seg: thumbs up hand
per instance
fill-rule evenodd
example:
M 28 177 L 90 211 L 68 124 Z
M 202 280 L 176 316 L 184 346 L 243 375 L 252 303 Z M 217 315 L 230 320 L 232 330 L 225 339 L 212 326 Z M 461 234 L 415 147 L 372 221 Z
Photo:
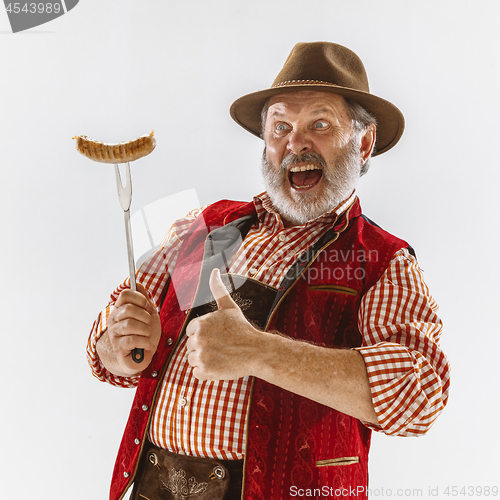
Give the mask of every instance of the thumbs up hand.
M 247 320 L 238 306 L 233 300 L 222 282 L 219 270 L 214 268 L 210 277 L 209 286 L 218 306 L 218 310 L 192 320 L 188 325 L 186 331 L 188 337 L 187 346 L 189 363 L 193 369 L 193 375 L 200 380 L 233 380 L 252 374 L 252 362 L 258 353 L 256 347 L 258 336 L 263 333 L 252 326 Z
M 222 281 L 219 269 L 213 269 L 210 278 L 209 283 L 210 289 L 216 301 L 219 310 L 235 308 L 239 309 L 237 305 L 231 297 Z

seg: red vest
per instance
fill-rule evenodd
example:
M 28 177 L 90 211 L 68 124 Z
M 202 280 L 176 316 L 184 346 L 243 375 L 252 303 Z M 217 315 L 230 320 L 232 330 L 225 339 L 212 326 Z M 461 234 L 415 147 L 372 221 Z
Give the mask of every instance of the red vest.
M 371 431 L 358 420 L 256 378 L 253 383 L 248 420 L 243 496 L 245 500 L 280 500 L 294 496 L 366 498 L 368 453 Z M 362 216 L 360 207 L 358 200 L 328 232 L 292 265 L 279 287 L 277 297 L 269 315 L 266 329 L 279 331 L 293 338 L 306 339 L 322 346 L 347 348 L 361 346 L 362 338 L 357 326 L 358 309 L 364 293 L 379 280 L 396 251 L 409 245 L 379 228 Z M 243 203 L 224 200 L 209 206 L 192 226 L 185 238 L 160 312 L 163 333 L 156 353 L 150 365 L 142 374 L 115 465 L 110 495 L 111 500 L 120 500 L 133 481 L 160 385 L 173 352 L 189 320 L 191 308 L 209 295 L 208 276 L 213 267 L 223 267 L 228 256 L 241 242 L 250 228 L 257 220 L 253 203 Z

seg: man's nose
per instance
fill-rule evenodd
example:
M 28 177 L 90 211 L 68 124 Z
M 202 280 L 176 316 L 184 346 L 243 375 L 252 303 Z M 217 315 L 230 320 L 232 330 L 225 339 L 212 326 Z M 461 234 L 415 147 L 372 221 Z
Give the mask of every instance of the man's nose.
M 308 152 L 312 149 L 312 143 L 307 133 L 302 131 L 294 131 L 289 134 L 288 139 L 287 149 L 293 154 L 297 155 Z

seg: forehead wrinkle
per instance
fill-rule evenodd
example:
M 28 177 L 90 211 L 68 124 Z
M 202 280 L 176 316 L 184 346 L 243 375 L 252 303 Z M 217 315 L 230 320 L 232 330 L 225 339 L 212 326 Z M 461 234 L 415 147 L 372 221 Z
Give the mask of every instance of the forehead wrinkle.
M 268 112 L 268 116 L 271 117 L 275 117 L 282 118 L 287 114 L 277 109 L 276 108 L 269 111 Z
M 324 107 L 314 110 L 315 109 L 311 110 L 311 114 L 314 115 L 327 114 L 331 113 L 336 114 L 334 109 L 332 108 L 327 107 Z
M 337 117 L 342 114 L 342 111 L 337 109 L 333 106 L 322 106 L 315 109 L 313 108 L 306 111 L 302 108 L 299 112 L 295 112 L 291 110 L 288 112 L 285 110 L 278 109 L 282 106 L 286 108 L 282 103 L 278 103 L 271 105 L 268 111 L 268 117 L 275 118 L 285 118 L 290 115 L 301 114 L 304 112 L 312 116 L 323 115 L 329 115 Z

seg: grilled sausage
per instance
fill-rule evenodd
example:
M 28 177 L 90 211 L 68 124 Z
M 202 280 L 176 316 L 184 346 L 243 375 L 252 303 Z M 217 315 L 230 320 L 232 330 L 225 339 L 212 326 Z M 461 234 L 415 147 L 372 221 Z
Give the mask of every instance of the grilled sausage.
M 94 161 L 104 163 L 124 163 L 134 161 L 151 153 L 154 149 L 156 145 L 156 141 L 153 135 L 154 131 L 149 134 L 142 136 L 135 140 L 116 144 L 108 144 L 94 140 L 87 136 L 82 135 L 73 137 L 76 141 L 76 148 L 81 154 Z

